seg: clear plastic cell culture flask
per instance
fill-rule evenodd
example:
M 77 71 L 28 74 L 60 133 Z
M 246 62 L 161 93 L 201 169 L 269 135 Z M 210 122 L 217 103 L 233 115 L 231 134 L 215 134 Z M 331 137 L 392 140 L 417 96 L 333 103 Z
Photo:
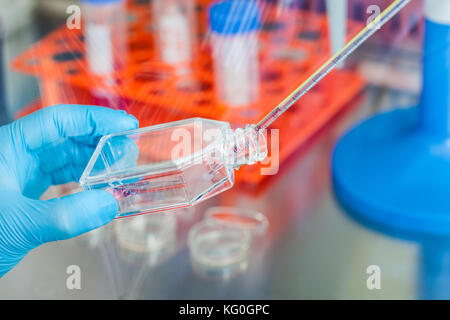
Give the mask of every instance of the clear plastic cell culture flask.
M 234 182 L 234 170 L 245 164 L 253 164 L 264 159 L 267 155 L 266 139 L 263 133 L 256 133 L 254 126 L 232 130 L 228 122 L 194 118 L 105 136 L 101 138 L 95 151 L 80 179 L 80 183 L 85 190 L 103 189 L 114 195 L 119 205 L 118 217 L 149 213 L 191 206 L 233 187 Z

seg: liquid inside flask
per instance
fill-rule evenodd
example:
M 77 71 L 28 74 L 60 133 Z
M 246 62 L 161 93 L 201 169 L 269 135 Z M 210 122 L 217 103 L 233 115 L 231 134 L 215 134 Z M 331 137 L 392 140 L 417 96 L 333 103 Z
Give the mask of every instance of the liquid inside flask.
M 194 205 L 231 188 L 234 184 L 234 171 L 244 164 L 253 164 L 264 159 L 267 155 L 267 145 L 264 133 L 258 133 L 253 126 L 231 130 L 230 123 L 200 118 L 193 118 L 149 127 L 102 137 L 80 180 L 82 187 L 87 190 L 103 189 L 114 195 L 119 205 L 119 217 L 170 210 Z

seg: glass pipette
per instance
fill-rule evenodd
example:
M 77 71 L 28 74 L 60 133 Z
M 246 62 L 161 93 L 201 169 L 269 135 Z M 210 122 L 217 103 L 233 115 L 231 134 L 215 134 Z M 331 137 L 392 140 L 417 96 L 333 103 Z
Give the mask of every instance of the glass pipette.
M 342 62 L 355 50 L 369 38 L 404 7 L 412 0 L 394 0 L 392 4 L 383 11 L 380 16 L 373 20 L 338 52 L 305 81 L 268 114 L 254 127 L 256 131 L 264 130 L 296 102 L 323 78 L 337 65 Z

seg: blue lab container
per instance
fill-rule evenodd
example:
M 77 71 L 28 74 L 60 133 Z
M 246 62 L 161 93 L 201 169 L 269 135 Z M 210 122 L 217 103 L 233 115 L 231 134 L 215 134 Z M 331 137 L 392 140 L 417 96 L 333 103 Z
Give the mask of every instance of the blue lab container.
M 352 129 L 340 140 L 335 149 L 332 162 L 333 181 L 336 197 L 350 215 L 368 227 L 393 236 L 418 242 L 422 249 L 420 261 L 419 297 L 427 299 L 450 299 L 450 110 L 450 26 L 427 20 L 424 46 L 423 69 L 423 88 L 419 105 L 408 109 L 400 109 L 379 114 L 362 122 Z

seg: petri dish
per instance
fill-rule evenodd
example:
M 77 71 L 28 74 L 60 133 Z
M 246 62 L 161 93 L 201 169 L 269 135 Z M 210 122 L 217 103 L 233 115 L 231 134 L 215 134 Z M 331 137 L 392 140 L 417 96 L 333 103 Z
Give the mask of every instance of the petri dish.
M 267 230 L 269 223 L 267 217 L 263 214 L 257 211 L 235 207 L 217 206 L 219 207 L 213 207 L 208 209 L 205 214 L 205 219 L 210 219 L 216 221 L 238 228 L 249 230 L 253 236 L 260 236 L 265 234 Z
M 197 223 L 190 231 L 188 237 L 188 243 L 192 265 L 195 272 L 204 277 L 209 278 L 224 280 L 230 279 L 243 273 L 248 268 L 251 239 L 251 235 L 249 230 L 235 227 L 229 224 L 209 219 Z
M 175 252 L 176 236 L 176 217 L 171 213 L 162 213 L 150 215 L 142 215 L 126 219 L 122 219 L 114 221 L 114 235 L 119 248 L 119 252 L 123 259 L 135 261 L 145 259 L 148 265 L 156 265 L 168 259 Z
M 86 246 L 91 249 L 94 249 L 100 246 L 104 241 L 105 240 L 108 228 L 109 227 L 105 226 L 97 229 L 95 229 L 79 236 L 75 238 L 75 241 L 81 245 L 82 246 Z

